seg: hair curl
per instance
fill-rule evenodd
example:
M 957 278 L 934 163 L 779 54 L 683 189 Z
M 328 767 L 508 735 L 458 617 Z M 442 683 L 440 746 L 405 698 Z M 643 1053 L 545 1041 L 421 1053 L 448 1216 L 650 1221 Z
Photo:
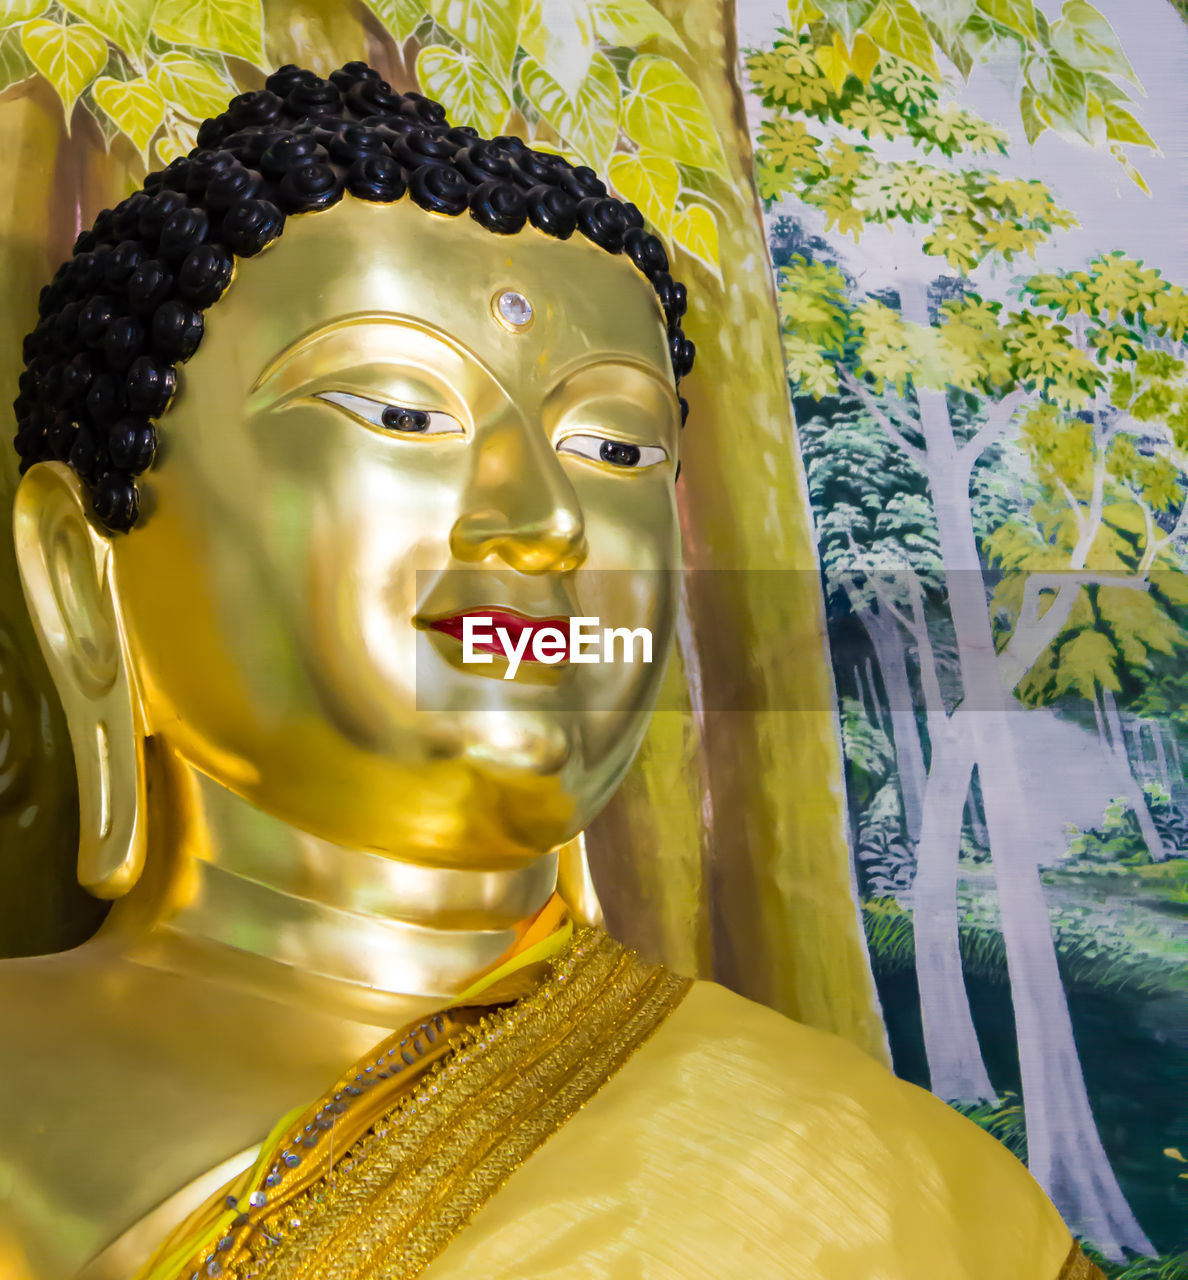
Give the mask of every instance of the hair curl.
M 528 224 L 562 241 L 577 232 L 610 253 L 625 253 L 655 288 L 666 319 L 672 364 L 678 382 L 693 367 L 694 347 L 681 330 L 687 291 L 670 276 L 667 254 L 634 205 L 614 199 L 592 169 L 531 149 L 517 137 L 482 138 L 470 127 L 451 127 L 441 105 L 415 92 L 397 93 L 367 64 L 352 61 L 325 79 L 287 64 L 267 77 L 265 89 L 235 97 L 223 114 L 203 122 L 191 153 L 146 176 L 142 189 L 100 213 L 39 297 L 39 323 L 24 339 L 14 439 L 22 473 L 39 460 L 65 461 L 81 476 L 99 520 L 113 532 L 131 529 L 140 511 L 136 476 L 151 467 L 158 443 L 154 420 L 166 412 L 178 386 L 177 365 L 193 356 L 202 339 L 205 312 L 231 283 L 235 258 L 257 255 L 281 235 L 288 215 L 328 208 L 348 193 L 359 199 L 388 203 L 406 195 L 428 211 L 456 217 L 467 211 L 480 225 L 497 234 L 514 234 Z M 680 399 L 683 426 L 689 406 Z

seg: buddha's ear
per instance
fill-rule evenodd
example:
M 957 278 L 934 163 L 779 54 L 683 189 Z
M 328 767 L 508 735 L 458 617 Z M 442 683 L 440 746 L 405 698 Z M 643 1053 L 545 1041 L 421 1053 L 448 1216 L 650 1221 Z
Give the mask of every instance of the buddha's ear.
M 38 463 L 22 478 L 14 501 L 14 538 L 20 577 L 40 645 L 64 708 L 78 776 L 80 816 L 78 875 L 83 886 L 98 897 L 113 898 L 127 893 L 140 875 L 145 855 L 145 813 L 144 720 L 134 680 L 115 580 L 111 540 L 93 521 L 78 476 L 63 463 Z

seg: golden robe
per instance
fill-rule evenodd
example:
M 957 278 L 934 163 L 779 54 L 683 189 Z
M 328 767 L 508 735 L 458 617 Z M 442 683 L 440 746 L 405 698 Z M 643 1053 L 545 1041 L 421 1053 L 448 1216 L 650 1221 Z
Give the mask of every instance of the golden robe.
M 527 996 L 494 1011 L 453 1009 L 385 1042 L 312 1107 L 285 1119 L 255 1165 L 174 1235 L 141 1274 L 147 1280 L 454 1280 L 722 1280 L 1088 1280 L 1101 1274 L 1083 1258 L 1051 1203 L 1020 1163 L 1000 1144 L 927 1092 L 902 1081 L 841 1039 L 802 1026 L 709 982 L 690 983 L 640 961 L 601 933 L 582 929 Z

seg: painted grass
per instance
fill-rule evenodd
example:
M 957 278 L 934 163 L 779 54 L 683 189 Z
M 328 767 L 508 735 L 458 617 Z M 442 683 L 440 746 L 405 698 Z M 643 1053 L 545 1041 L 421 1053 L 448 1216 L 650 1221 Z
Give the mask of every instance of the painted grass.
M 1128 1263 L 1119 1264 L 1106 1261 L 1089 1245 L 1082 1242 L 1085 1253 L 1105 1274 L 1108 1280 L 1188 1280 L 1188 1251 L 1166 1254 L 1159 1258 L 1143 1259 Z
M 1061 971 L 1066 987 L 1121 992 L 1144 997 L 1184 992 L 1183 965 L 1170 956 L 1149 949 L 1151 940 L 1144 937 L 1142 950 L 1123 928 L 1103 929 L 1099 919 L 1076 913 L 1053 913 L 1053 925 Z M 916 961 L 911 915 L 892 898 L 878 898 L 863 903 L 863 914 L 872 964 L 877 974 L 893 974 L 912 970 Z M 963 921 L 959 932 L 965 973 L 995 982 L 1007 982 L 1005 947 L 996 921 L 989 915 L 983 919 Z

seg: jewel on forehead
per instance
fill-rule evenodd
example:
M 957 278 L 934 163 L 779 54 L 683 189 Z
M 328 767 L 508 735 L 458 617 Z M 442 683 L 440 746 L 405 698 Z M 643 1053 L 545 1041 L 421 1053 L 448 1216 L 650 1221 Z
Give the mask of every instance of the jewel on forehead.
M 532 305 L 524 295 L 512 290 L 504 290 L 495 297 L 493 309 L 497 319 L 509 330 L 515 332 L 522 332 L 530 326 L 534 315 Z

